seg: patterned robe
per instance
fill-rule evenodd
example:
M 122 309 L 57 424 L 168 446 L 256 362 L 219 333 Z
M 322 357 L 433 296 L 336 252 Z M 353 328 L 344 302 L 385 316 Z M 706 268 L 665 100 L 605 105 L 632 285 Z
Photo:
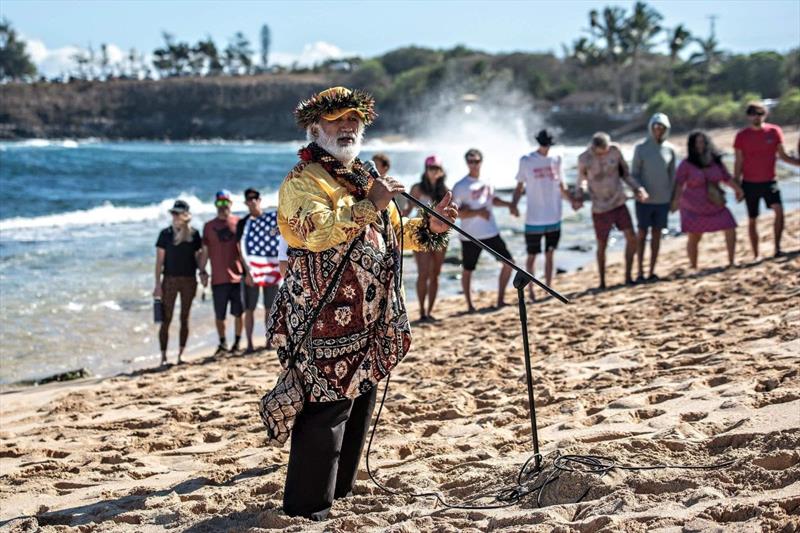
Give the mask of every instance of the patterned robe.
M 368 200 L 357 201 L 318 164 L 301 161 L 286 177 L 279 191 L 278 221 L 281 233 L 289 245 L 289 262 L 286 275 L 267 325 L 267 338 L 277 350 L 282 366 L 286 366 L 293 348 L 297 367 L 303 374 L 308 401 L 331 401 L 354 397 L 369 391 L 395 367 L 410 348 L 411 336 L 399 271 L 400 251 L 399 247 L 401 219 L 393 203 L 382 216 Z M 406 249 L 419 250 L 414 230 L 425 222 L 419 218 L 403 221 L 403 244 Z M 310 333 L 301 345 L 297 346 L 331 283 L 335 284 L 328 302 L 323 305 Z M 353 249 L 341 275 L 334 275 L 351 244 Z

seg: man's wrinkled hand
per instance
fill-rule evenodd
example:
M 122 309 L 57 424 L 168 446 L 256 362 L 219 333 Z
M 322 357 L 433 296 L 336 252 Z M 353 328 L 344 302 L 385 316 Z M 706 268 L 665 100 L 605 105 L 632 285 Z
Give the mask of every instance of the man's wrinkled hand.
M 394 196 L 405 191 L 405 187 L 398 181 L 393 178 L 387 176 L 382 178 L 375 178 L 367 197 L 376 207 L 380 211 L 386 208 Z
M 452 197 L 452 193 L 448 191 L 442 200 L 438 203 L 434 209 L 434 211 L 453 223 L 458 215 L 458 210 L 455 205 L 451 203 Z M 449 229 L 448 225 L 434 217 L 430 217 L 429 222 L 430 230 L 435 233 L 443 233 Z

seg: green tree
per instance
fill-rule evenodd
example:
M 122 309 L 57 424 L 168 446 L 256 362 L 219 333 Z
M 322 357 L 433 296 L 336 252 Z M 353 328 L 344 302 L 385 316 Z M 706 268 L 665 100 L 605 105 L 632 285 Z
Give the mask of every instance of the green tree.
M 784 70 L 785 57 L 776 52 L 766 51 L 743 55 L 735 55 L 720 64 L 719 71 L 711 80 L 709 88 L 712 92 L 732 92 L 739 96 L 745 92 L 754 92 L 770 98 L 777 98 L 786 90 L 787 86 Z
M 638 104 L 640 81 L 640 70 L 641 54 L 651 49 L 654 44 L 653 39 L 663 30 L 659 24 L 663 16 L 644 2 L 637 1 L 631 15 L 625 20 L 621 38 L 626 42 L 624 48 L 629 49 L 632 62 L 631 68 L 632 74 L 632 80 L 630 101 L 634 104 Z
M 171 33 L 164 32 L 162 35 L 166 45 L 162 48 L 156 49 L 153 53 L 153 64 L 158 71 L 161 77 L 171 77 L 184 76 L 192 73 L 192 65 L 191 48 L 188 43 L 182 42 L 176 42 L 174 37 Z
M 677 65 L 679 54 L 691 41 L 691 34 L 682 23 L 668 33 L 668 43 L 670 63 L 668 82 L 668 87 L 670 94 L 675 94 L 675 70 Z
M 233 75 L 248 74 L 252 74 L 253 65 L 252 58 L 254 53 L 252 49 L 249 41 L 242 32 L 237 32 L 232 38 L 228 46 L 225 50 L 225 65 L 229 74 Z
M 7 19 L 3 18 L 0 22 L 0 80 L 18 80 L 35 76 L 37 71 L 27 52 L 25 42 L 18 39 L 18 35 Z
M 199 41 L 193 46 L 191 51 L 193 71 L 197 75 L 206 75 L 215 76 L 223 73 L 223 65 L 217 48 L 212 38 L 209 36 L 204 40 Z
M 261 29 L 260 35 L 261 39 L 261 63 L 260 68 L 264 71 L 266 71 L 268 64 L 268 58 L 271 40 L 271 34 L 268 25 L 264 24 Z
M 800 88 L 795 87 L 782 95 L 777 106 L 773 110 L 771 114 L 771 119 L 782 124 L 800 124 Z
M 362 62 L 357 66 L 349 76 L 348 83 L 352 86 L 370 91 L 377 97 L 381 96 L 383 92 L 390 84 L 390 80 L 382 63 L 375 59 L 370 59 Z
M 621 111 L 623 107 L 621 68 L 629 57 L 629 51 L 625 48 L 624 32 L 626 20 L 624 9 L 615 6 L 603 8 L 602 15 L 596 9 L 589 12 L 590 32 L 594 37 L 604 42 L 603 48 L 597 48 L 603 61 L 609 68 L 611 75 L 611 82 L 614 93 L 616 111 Z
M 788 52 L 784 58 L 783 74 L 788 86 L 793 87 L 800 87 L 800 48 L 795 48 Z
M 719 66 L 726 57 L 725 53 L 719 48 L 719 44 L 713 32 L 707 39 L 695 38 L 692 40 L 699 45 L 701 50 L 691 55 L 689 61 L 691 64 L 702 69 L 704 82 L 708 83 L 712 75 L 717 71 Z
M 443 53 L 431 49 L 412 46 L 390 51 L 379 58 L 389 76 L 395 76 L 399 74 L 419 67 L 431 65 L 441 62 L 443 58 Z

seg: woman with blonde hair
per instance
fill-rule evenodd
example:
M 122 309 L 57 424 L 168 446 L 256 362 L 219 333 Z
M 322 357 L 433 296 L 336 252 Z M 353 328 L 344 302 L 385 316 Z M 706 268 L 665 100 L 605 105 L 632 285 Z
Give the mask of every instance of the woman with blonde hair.
M 168 340 L 168 333 L 177 297 L 180 293 L 181 302 L 180 323 L 180 337 L 178 359 L 179 365 L 188 338 L 189 330 L 188 324 L 191 306 L 197 289 L 196 274 L 199 256 L 202 250 L 202 240 L 198 231 L 190 225 L 192 217 L 188 203 L 182 200 L 176 200 L 170 211 L 172 215 L 172 224 L 160 232 L 156 245 L 155 287 L 153 293 L 154 298 L 161 301 L 163 312 L 159 335 L 161 354 L 161 366 L 167 363 L 166 353 Z
M 416 288 L 420 309 L 420 322 L 435 321 L 432 312 L 438 291 L 439 277 L 446 253 L 446 248 L 432 252 L 414 252 L 418 273 Z M 436 205 L 441 201 L 449 190 L 445 183 L 446 177 L 441 161 L 437 155 L 431 155 L 425 159 L 425 168 L 419 182 L 411 188 L 410 195 L 428 205 Z M 402 212 L 403 216 L 408 216 L 414 208 L 410 205 Z

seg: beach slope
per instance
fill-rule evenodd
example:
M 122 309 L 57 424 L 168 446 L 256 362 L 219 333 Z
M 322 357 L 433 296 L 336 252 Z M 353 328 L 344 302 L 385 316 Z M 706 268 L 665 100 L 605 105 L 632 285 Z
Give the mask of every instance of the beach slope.
M 683 530 L 796 531 L 800 520 L 800 212 L 788 214 L 783 257 L 749 263 L 745 228 L 739 227 L 737 256 L 744 266 L 726 270 L 723 235 L 706 236 L 701 243 L 701 272 L 688 272 L 683 237 L 665 243 L 660 268 L 662 282 L 595 293 L 596 273 L 591 269 L 557 278 L 557 287 L 573 299 L 567 307 L 549 299 L 529 306 L 539 435 L 547 466 L 557 454 L 591 454 L 611 459 L 618 465 L 709 465 L 733 460 L 726 468 L 703 470 L 665 469 L 630 471 L 615 468 L 602 475 L 565 471 L 543 490 L 539 509 L 535 493 L 502 510 L 447 510 L 430 499 L 386 495 L 361 472 L 354 496 L 336 503 L 326 524 L 283 516 L 280 503 L 288 450 L 267 449 L 257 410 L 258 398 L 272 386 L 279 370 L 274 351 L 246 357 L 195 359 L 183 366 L 131 375 L 4 392 L 0 397 L 0 531 L 251 531 L 282 529 L 294 531 L 678 531 Z M 464 302 L 454 299 L 442 302 L 439 323 L 415 328 L 412 350 L 394 374 L 370 459 L 379 481 L 400 492 L 441 491 L 450 504 L 514 485 L 520 467 L 532 450 L 517 307 L 457 317 Z M 621 282 L 620 257 L 610 256 L 609 282 Z M 771 252 L 771 223 L 761 221 L 764 250 Z M 495 296 L 485 293 L 478 296 L 477 305 L 487 308 Z

